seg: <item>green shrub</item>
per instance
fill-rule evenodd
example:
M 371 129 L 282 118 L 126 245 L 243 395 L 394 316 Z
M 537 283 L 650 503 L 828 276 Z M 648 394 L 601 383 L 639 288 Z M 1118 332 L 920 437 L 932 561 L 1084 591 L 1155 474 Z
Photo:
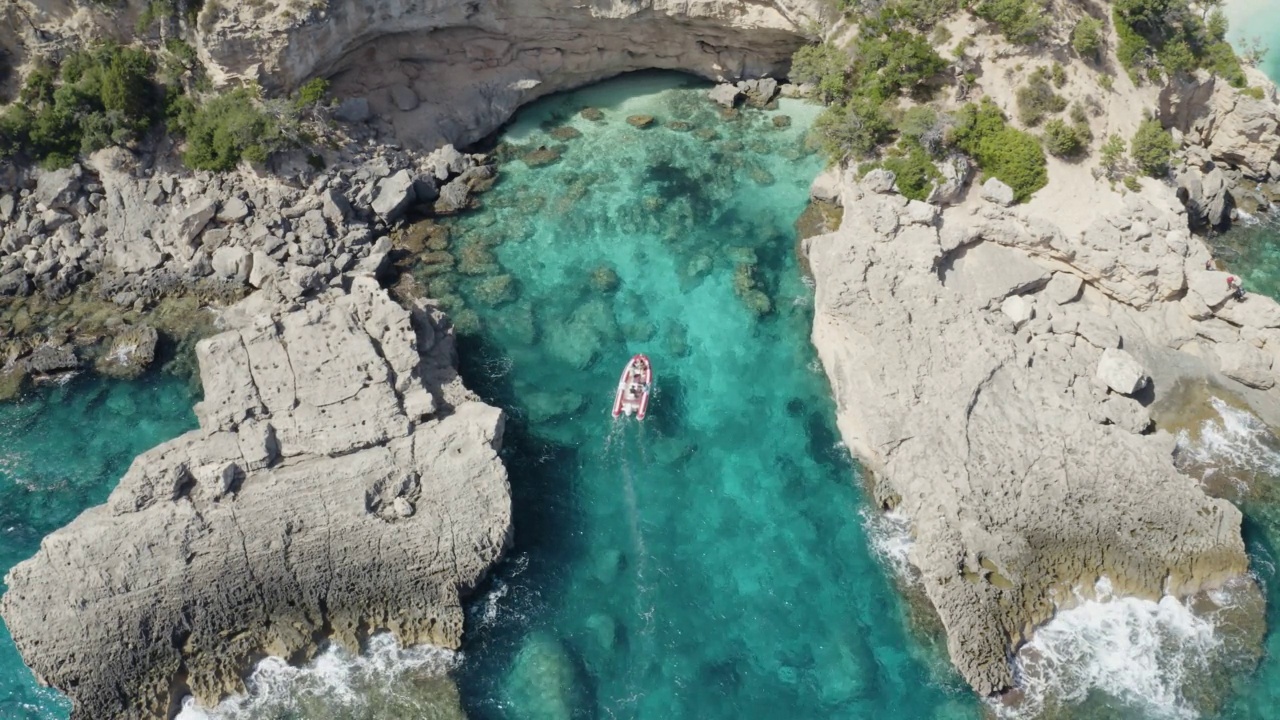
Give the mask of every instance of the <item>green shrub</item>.
M 973 11 L 981 18 L 996 25 L 1009 41 L 1019 44 L 1034 44 L 1053 23 L 1046 13 L 1043 3 L 1039 0 L 981 0 Z
M 1098 79 L 1099 85 L 1104 91 L 1111 92 L 1114 88 L 1114 78 L 1112 75 L 1103 73 L 1099 75 Z
M 843 105 L 830 107 L 815 120 L 813 134 L 820 148 L 833 163 L 852 157 L 866 157 L 892 135 L 893 125 L 879 104 L 866 97 L 854 97 Z
M 1054 87 L 1061 88 L 1065 86 L 1067 79 L 1065 68 L 1059 63 L 1055 62 L 1052 66 L 1051 71 L 1052 80 Z
M 294 104 L 297 109 L 301 109 L 321 104 L 324 100 L 328 92 L 330 84 L 327 79 L 318 77 L 310 80 L 299 87 L 294 97 Z
M 1242 92 L 1246 95 L 1256 100 L 1264 100 L 1266 96 L 1265 90 L 1261 87 L 1255 86 L 1251 86 L 1244 89 Z
M 154 69 L 151 56 L 144 51 L 103 43 L 90 48 L 69 54 L 59 67 L 41 65 L 30 73 L 19 95 L 24 111 L 7 110 L 4 134 L 9 154 L 21 154 L 46 166 L 70 165 L 78 154 L 86 154 L 106 146 L 131 142 L 150 126 L 155 116 L 160 91 L 151 77 Z
M 1095 18 L 1086 16 L 1072 29 L 1071 40 L 1073 49 L 1083 58 L 1094 60 L 1099 59 L 1103 45 L 1103 23 Z
M 1084 153 L 1091 138 L 1091 134 L 1086 125 L 1069 125 L 1061 119 L 1052 119 L 1045 124 L 1043 136 L 1045 149 L 1052 155 L 1067 159 L 1079 157 Z
M 947 63 L 936 52 L 925 37 L 915 32 L 898 28 L 883 12 L 881 17 L 865 22 L 854 48 L 855 57 L 853 90 L 854 94 L 867 94 L 882 103 L 906 90 L 915 90 L 947 67 Z
M 1014 190 L 1017 201 L 1024 201 L 1047 184 L 1047 163 L 1043 149 L 1035 137 L 1025 132 L 1009 127 L 1003 113 L 988 99 L 984 98 L 980 104 L 969 103 L 961 108 L 956 117 L 956 123 L 952 131 L 952 140 L 955 145 L 973 157 L 983 171 L 1009 185 Z
M 1206 69 L 1222 77 L 1235 87 L 1243 87 L 1246 83 L 1239 59 L 1226 39 L 1228 25 L 1225 16 L 1219 11 L 1205 16 L 1191 7 L 1190 0 L 1114 0 L 1113 11 L 1119 42 L 1117 53 L 1122 64 L 1137 81 L 1144 71 L 1148 78 L 1158 82 L 1162 75 L 1184 73 L 1199 68 Z
M 1123 179 L 1123 183 L 1127 189 L 1133 192 L 1140 192 L 1142 188 L 1140 181 L 1135 177 L 1131 175 L 1126 175 Z
M 895 147 L 882 163 L 883 167 L 895 173 L 897 188 L 902 195 L 910 199 L 925 201 L 931 191 L 935 180 L 940 181 L 943 176 L 931 159 L 929 153 L 916 142 L 905 141 L 902 147 Z
M 1121 167 L 1123 162 L 1126 147 L 1123 138 L 1117 134 L 1112 134 L 1104 143 L 1100 149 L 1100 164 L 1109 177 L 1114 177 Z
M 1150 118 L 1141 123 L 1131 142 L 1130 151 L 1131 156 L 1140 170 L 1153 177 L 1162 177 L 1168 173 L 1170 161 L 1176 148 L 1170 133 L 1164 129 L 1158 119 Z
M 1031 74 L 1026 84 L 1017 90 L 1016 96 L 1019 119 L 1023 124 L 1032 127 L 1038 125 L 1046 116 L 1061 112 L 1067 108 L 1067 101 L 1053 91 L 1049 79 L 1049 72 L 1044 68 L 1040 68 Z
M 245 88 L 240 88 L 211 100 L 198 107 L 184 106 L 172 107 L 171 126 L 185 134 L 188 143 L 183 162 L 193 169 L 224 171 L 234 169 L 241 159 L 257 162 L 265 161 L 271 152 L 283 146 L 284 142 L 277 120 L 260 109 L 251 92 Z
M 847 96 L 847 78 L 849 58 L 843 51 L 828 42 L 818 45 L 803 46 L 793 55 L 790 77 L 794 82 L 811 83 L 816 87 L 820 101 L 829 103 L 839 101 Z

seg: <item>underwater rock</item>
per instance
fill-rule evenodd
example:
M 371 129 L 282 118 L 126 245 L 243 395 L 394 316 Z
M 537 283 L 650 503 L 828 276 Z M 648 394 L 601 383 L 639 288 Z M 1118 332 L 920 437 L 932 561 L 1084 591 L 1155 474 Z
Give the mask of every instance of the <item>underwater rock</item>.
M 593 107 L 582 108 L 580 112 L 581 117 L 590 121 L 597 122 L 604 120 L 605 115 L 600 109 Z
M 762 186 L 771 186 L 776 182 L 776 178 L 768 170 L 761 166 L 757 165 L 753 165 L 748 171 L 748 175 L 753 182 Z
M 34 349 L 22 362 L 25 370 L 30 373 L 37 375 L 49 375 L 76 370 L 79 366 L 79 361 L 72 347 L 66 344 L 45 343 Z
M 582 132 L 570 125 L 561 125 L 551 130 L 548 134 L 557 140 L 564 141 L 570 141 L 582 137 Z
M 525 399 L 525 405 L 529 422 L 538 424 L 572 416 L 583 408 L 586 404 L 586 397 L 579 393 L 568 391 L 531 391 L 521 394 Z
M 673 120 L 668 122 L 664 125 L 667 129 L 678 132 L 691 132 L 695 127 L 689 122 L 680 120 Z
M 593 269 L 590 278 L 590 285 L 595 291 L 606 294 L 615 292 L 620 287 L 620 279 L 616 271 L 611 267 L 603 265 Z
M 487 277 L 477 283 L 472 294 L 476 300 L 488 306 L 495 307 L 512 301 L 518 296 L 518 286 L 511 274 L 501 274 Z
M 116 335 L 106 353 L 97 359 L 95 366 L 98 372 L 108 376 L 128 379 L 139 377 L 154 361 L 158 335 L 157 331 L 149 325 L 139 325 L 128 328 Z
M 791 127 L 792 123 L 792 118 L 787 115 L 777 115 L 772 118 L 772 124 L 774 128 L 783 129 Z
M 529 168 L 538 168 L 553 164 L 560 160 L 562 156 L 562 148 L 559 146 L 547 146 L 543 145 L 522 153 L 520 158 Z
M 626 119 L 627 123 L 637 128 L 643 129 L 651 127 L 655 122 L 655 117 L 648 115 L 638 114 L 629 116 Z
M 586 654 L 590 657 L 597 657 L 606 662 L 613 657 L 619 638 L 620 627 L 618 622 L 611 616 L 605 613 L 594 613 L 585 620 L 585 629 L 591 652 Z
M 705 127 L 695 129 L 692 134 L 696 138 L 704 142 L 711 142 L 719 139 L 719 135 L 714 129 Z
M 496 258 L 492 252 L 485 245 L 474 242 L 468 242 L 459 249 L 457 255 L 457 271 L 466 275 L 480 275 L 497 273 L 498 269 Z
M 585 703 L 584 691 L 576 662 L 562 642 L 546 631 L 534 631 L 526 637 L 515 659 L 505 683 L 504 693 L 518 720 L 573 720 Z

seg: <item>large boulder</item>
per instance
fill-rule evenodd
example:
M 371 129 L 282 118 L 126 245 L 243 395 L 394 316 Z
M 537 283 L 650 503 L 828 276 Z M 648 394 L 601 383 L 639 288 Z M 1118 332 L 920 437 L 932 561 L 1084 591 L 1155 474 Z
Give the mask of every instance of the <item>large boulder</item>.
M 981 195 L 984 200 L 1003 207 L 1007 207 L 1013 205 L 1016 200 L 1016 196 L 1013 189 L 1008 185 L 996 178 L 990 177 L 981 185 Z
M 735 85 L 727 83 L 722 83 L 717 85 L 709 91 L 709 96 L 711 100 L 724 107 L 731 108 L 735 106 L 742 95 L 742 93 Z
M 1127 351 L 1114 348 L 1108 348 L 1103 351 L 1098 364 L 1095 376 L 1113 391 L 1122 395 L 1132 395 L 1145 387 L 1150 379 L 1140 363 Z
M 402 217 L 405 211 L 416 202 L 415 181 L 409 170 L 402 170 L 383 179 L 377 183 L 377 194 L 373 201 L 371 206 L 375 213 L 388 222 L 392 222 Z

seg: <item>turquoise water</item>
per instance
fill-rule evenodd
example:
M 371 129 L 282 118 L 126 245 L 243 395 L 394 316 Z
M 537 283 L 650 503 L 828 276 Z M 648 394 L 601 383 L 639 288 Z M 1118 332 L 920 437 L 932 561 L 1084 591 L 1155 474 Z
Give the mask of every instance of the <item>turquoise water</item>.
M 190 390 L 186 382 L 165 375 L 131 382 L 78 379 L 63 386 L 41 389 L 15 402 L 0 403 L 0 573 L 35 553 L 42 537 L 73 520 L 82 510 L 102 502 L 136 455 L 195 426 Z M 0 718 L 7 720 L 50 720 L 66 718 L 70 704 L 56 693 L 37 686 L 0 621 Z
M 867 506 L 852 465 L 836 434 L 828 387 L 809 344 L 811 292 L 798 271 L 793 227 L 821 161 L 804 149 L 804 131 L 818 108 L 787 100 L 777 112 L 746 111 L 724 122 L 700 86 L 685 89 L 679 76 L 655 75 L 622 79 L 538 103 L 522 112 L 501 139 L 520 148 L 556 145 L 567 124 L 582 135 L 563 143 L 563 157 L 553 165 L 531 169 L 516 159 L 503 167 L 501 184 L 484 198 L 485 209 L 452 225 L 452 252 L 460 258 L 491 252 L 476 275 L 423 273 L 431 292 L 475 313 L 460 349 L 468 384 L 510 411 L 506 454 L 515 497 L 516 555 L 500 574 L 494 600 L 475 604 L 459 679 L 470 718 L 860 718 L 883 714 L 906 718 L 974 717 L 977 705 L 941 658 L 908 635 L 904 604 L 874 553 L 860 514 Z M 609 413 L 620 368 L 637 351 L 650 355 L 658 384 L 647 421 L 614 421 Z M 638 130 L 625 120 L 640 113 L 656 118 L 653 127 Z M 510 274 L 516 290 L 494 294 L 495 278 Z M 581 117 L 584 106 L 603 110 L 601 122 Z M 776 116 L 791 117 L 790 128 L 776 128 Z
M 446 300 L 460 328 L 462 369 L 469 386 L 510 413 L 504 453 L 512 478 L 516 547 L 470 607 L 463 651 L 402 651 L 379 639 L 364 660 L 331 650 L 306 670 L 265 662 L 255 677 L 256 695 L 182 718 L 398 720 L 468 716 L 472 720 L 659 718 L 978 718 L 988 713 L 952 671 L 923 613 L 908 606 L 893 575 L 907 542 L 901 530 L 872 513 L 855 467 L 838 441 L 829 390 L 808 341 L 812 294 L 797 266 L 793 225 L 821 162 L 804 148 L 803 133 L 818 109 L 796 102 L 724 116 L 681 76 L 643 74 L 546 99 L 523 110 L 501 137 L 502 181 L 483 197 L 484 208 L 439 229 L 414 272 L 426 293 Z M 1 550 L 8 566 L 34 552 L 40 537 L 103 498 L 134 454 L 193 425 L 186 388 L 153 379 L 139 384 L 82 381 L 0 407 Z M 1095 690 L 1045 704 L 1054 718 L 1195 718 L 1184 697 L 1202 692 L 1205 678 L 1183 678 L 1181 668 L 1206 669 L 1187 656 L 1221 654 L 1213 639 L 1195 645 L 1168 628 L 1199 622 L 1187 613 L 1158 613 L 1153 602 L 1116 622 L 1113 605 L 1064 618 L 1070 642 L 1045 645 L 1075 666 L 1045 685 L 1086 677 Z M 1280 533 L 1280 504 L 1271 502 L 1280 456 L 1249 435 L 1246 455 L 1260 457 L 1258 492 L 1244 498 L 1253 567 L 1268 592 L 1268 625 L 1280 620 L 1275 553 Z M 1220 667 L 1206 670 L 1232 692 L 1212 718 L 1280 718 L 1280 638 L 1269 632 L 1262 668 L 1223 680 Z M 0 643 L 0 718 L 65 718 L 63 700 L 37 689 L 9 642 Z M 1218 251 L 1255 291 L 1280 292 L 1280 232 L 1251 239 L 1236 233 Z M 608 412 L 620 367 L 637 351 L 653 359 L 658 387 L 648 421 L 613 421 Z M 644 130 L 626 122 L 637 114 L 654 117 Z M 1113 651 L 1116 636 L 1128 641 L 1129 657 Z M 583 108 L 599 109 L 600 121 L 582 116 Z
M 1260 67 L 1265 72 L 1274 80 L 1280 76 L 1280 15 L 1269 0 L 1226 0 L 1225 11 L 1230 22 L 1229 39 L 1239 47 L 1243 47 L 1243 43 L 1257 39 L 1268 51 Z

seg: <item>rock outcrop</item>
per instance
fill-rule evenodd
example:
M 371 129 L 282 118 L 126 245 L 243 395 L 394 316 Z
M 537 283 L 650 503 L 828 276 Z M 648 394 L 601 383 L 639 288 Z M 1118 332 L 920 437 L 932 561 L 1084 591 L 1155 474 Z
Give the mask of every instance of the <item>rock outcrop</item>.
M 1213 499 L 1173 465 L 1174 437 L 1151 429 L 1151 410 L 1180 379 L 1206 380 L 1235 392 L 1271 423 L 1280 419 L 1273 361 L 1280 353 L 1280 306 L 1266 298 L 1234 299 L 1222 274 L 1204 271 L 1209 252 L 1185 230 L 1187 220 L 1167 188 L 1126 196 L 1124 212 L 1099 218 L 1082 233 L 1066 234 L 1045 218 L 977 199 L 977 189 L 963 205 L 925 215 L 869 174 L 860 186 L 848 172 L 842 182 L 844 217 L 840 230 L 807 240 L 806 249 L 817 287 L 813 338 L 835 393 L 841 434 L 872 474 L 877 502 L 910 516 L 915 542 L 910 556 L 947 631 L 951 659 L 976 690 L 987 695 L 1013 686 L 1009 655 L 1040 624 L 1105 575 L 1121 593 L 1154 598 L 1208 589 L 1246 571 L 1240 512 L 1226 500 Z
M 36 556 L 11 570 L 0 610 L 25 660 L 42 680 L 72 696 L 75 719 L 167 718 L 188 690 L 205 705 L 242 688 L 242 676 L 263 652 L 294 659 L 309 657 L 328 636 L 354 650 L 372 631 L 389 630 L 402 642 L 459 646 L 463 623 L 462 602 L 510 543 L 512 514 L 505 471 L 496 453 L 502 437 L 503 415 L 465 390 L 455 372 L 453 331 L 440 311 L 421 301 L 409 311 L 392 302 L 371 276 L 349 277 L 350 292 L 334 289 L 298 307 L 259 292 L 224 313 L 224 320 L 233 328 L 198 344 L 205 398 L 195 407 L 200 428 L 139 455 L 108 500 L 44 539 Z

